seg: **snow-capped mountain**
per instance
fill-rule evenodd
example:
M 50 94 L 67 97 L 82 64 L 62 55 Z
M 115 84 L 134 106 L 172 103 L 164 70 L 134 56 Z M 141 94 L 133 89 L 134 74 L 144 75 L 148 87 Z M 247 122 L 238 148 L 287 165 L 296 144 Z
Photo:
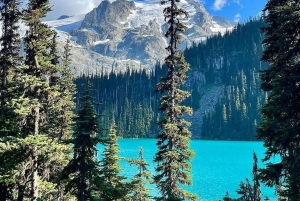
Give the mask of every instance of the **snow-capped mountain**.
M 166 54 L 165 49 L 167 41 L 163 34 L 167 27 L 164 20 L 163 12 L 164 6 L 161 6 L 159 0 L 132 1 L 124 0 L 117 0 L 113 1 L 103 0 L 99 6 L 85 15 L 75 16 L 70 17 L 66 16 L 62 16 L 58 20 L 45 22 L 59 31 L 62 40 L 69 36 L 74 41 L 73 46 L 73 52 L 79 51 L 89 58 L 85 59 L 80 58 L 75 65 L 83 65 L 75 68 L 82 69 L 82 66 L 86 66 L 85 70 L 94 71 L 91 66 L 95 69 L 103 67 L 107 70 L 112 68 L 123 69 L 122 66 L 137 67 L 141 65 L 145 68 L 152 68 L 157 61 L 163 61 Z M 195 42 L 197 43 L 204 40 L 209 36 L 219 33 L 223 34 L 227 30 L 231 30 L 235 24 L 225 18 L 212 16 L 206 11 L 203 5 L 193 0 L 182 0 L 178 5 L 189 13 L 189 17 L 181 19 L 188 28 L 182 40 L 180 49 L 183 49 Z M 91 59 L 95 60 L 86 65 L 81 61 Z

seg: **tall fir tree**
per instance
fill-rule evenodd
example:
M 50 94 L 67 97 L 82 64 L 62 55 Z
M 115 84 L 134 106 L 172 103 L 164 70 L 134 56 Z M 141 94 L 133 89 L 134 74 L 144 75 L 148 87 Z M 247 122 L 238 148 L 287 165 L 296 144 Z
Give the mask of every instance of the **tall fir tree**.
M 62 58 L 60 73 L 60 77 L 56 73 L 52 74 L 49 81 L 52 86 L 56 87 L 59 94 L 53 102 L 56 106 L 52 112 L 50 117 L 49 114 L 50 123 L 47 128 L 53 138 L 57 139 L 60 143 L 63 140 L 71 138 L 73 132 L 71 126 L 73 117 L 74 117 L 73 111 L 75 108 L 75 102 L 74 102 L 76 91 L 76 86 L 74 82 L 73 74 L 71 68 L 71 61 L 70 57 L 71 55 L 70 42 L 68 39 L 64 47 L 64 51 L 61 60 Z M 54 42 L 51 46 L 51 55 L 53 55 L 51 62 L 54 65 L 58 65 L 59 57 L 56 52 L 56 43 L 54 38 Z M 57 35 L 54 33 L 53 37 Z
M 264 16 L 267 26 L 262 29 L 266 36 L 266 38 L 263 42 L 266 48 L 263 53 L 262 60 L 270 65 L 268 69 L 261 71 L 260 76 L 262 82 L 261 89 L 269 93 L 268 102 L 261 108 L 261 113 L 263 119 L 257 130 L 257 137 L 264 141 L 264 145 L 267 149 L 263 161 L 268 162 L 265 168 L 260 170 L 260 177 L 262 182 L 269 186 L 279 185 L 282 181 L 284 188 L 279 194 L 290 201 L 295 201 L 300 200 L 300 143 L 300 123 L 299 119 L 300 115 L 300 90 L 299 85 L 300 79 L 299 75 L 300 69 L 300 39 L 299 35 L 300 31 L 300 8 L 298 0 L 269 0 L 265 6 L 264 11 L 268 13 Z M 269 160 L 275 156 L 280 159 L 275 162 Z
M 101 178 L 102 184 L 100 184 L 102 191 L 101 200 L 106 201 L 110 201 L 129 200 L 129 194 L 131 190 L 131 185 L 125 182 L 126 177 L 119 175 L 122 169 L 120 168 L 119 163 L 120 157 L 118 156 L 119 148 L 117 143 L 116 126 L 115 120 L 113 118 L 108 137 L 108 143 L 105 148 L 103 154 L 103 158 L 101 161 Z
M 62 153 L 67 153 L 67 148 L 60 145 L 51 135 L 48 125 L 51 124 L 49 117 L 57 110 L 54 100 L 57 100 L 59 93 L 57 86 L 52 84 L 49 78 L 53 75 L 58 73 L 60 69 L 56 64 L 52 64 L 51 61 L 54 56 L 51 52 L 51 41 L 53 37 L 53 31 L 45 24 L 40 20 L 45 17 L 50 9 L 48 0 L 40 1 L 30 0 L 22 15 L 24 23 L 28 26 L 24 39 L 25 65 L 19 68 L 19 72 L 14 81 L 14 87 L 10 90 L 18 92 L 18 96 L 13 99 L 10 103 L 17 115 L 17 124 L 20 129 L 19 138 L 14 140 L 14 145 L 9 147 L 11 156 L 14 156 L 18 164 L 14 177 L 17 186 L 15 199 L 20 200 L 28 199 L 32 200 L 43 199 L 51 199 L 54 190 L 54 186 L 51 173 L 61 161 L 59 160 L 66 156 Z
M 70 56 L 71 54 L 69 45 L 70 41 L 67 40 L 62 57 L 62 66 L 59 78 L 56 74 L 51 75 L 51 81 L 52 85 L 57 85 L 59 94 L 54 101 L 54 104 L 56 104 L 56 108 L 49 117 L 51 123 L 49 124 L 48 129 L 52 138 L 62 147 L 65 152 L 60 155 L 60 160 L 53 161 L 53 164 L 55 164 L 55 169 L 51 169 L 52 174 L 52 179 L 55 181 L 57 194 L 56 195 L 56 200 L 62 200 L 65 196 L 64 187 L 62 182 L 60 181 L 59 174 L 68 163 L 70 161 L 72 149 L 70 143 L 64 143 L 65 140 L 72 138 L 73 131 L 72 127 L 73 123 L 75 104 L 74 100 L 76 92 L 76 87 L 74 83 L 73 72 L 72 74 Z M 59 57 L 55 56 L 56 48 L 56 44 L 55 39 L 56 33 L 53 37 L 52 51 L 54 56 L 52 60 L 52 64 L 57 64 Z
M 258 161 L 257 156 L 255 152 L 253 152 L 253 161 L 252 176 L 253 186 L 250 182 L 246 177 L 246 182 L 242 182 L 240 183 L 240 187 L 236 192 L 241 196 L 238 200 L 257 201 L 261 201 L 261 193 L 259 180 L 258 173 L 258 164 L 257 166 Z
M 179 0 L 162 0 L 160 4 L 164 5 L 170 3 L 164 10 L 165 19 L 169 26 L 165 34 L 166 37 L 169 38 L 169 43 L 166 49 L 169 54 L 164 61 L 167 69 L 167 73 L 166 77 L 162 78 L 158 84 L 156 90 L 164 94 L 163 95 L 160 101 L 161 105 L 159 109 L 165 116 L 159 123 L 162 129 L 160 133 L 157 137 L 157 141 L 158 151 L 155 155 L 154 160 L 157 164 L 154 180 L 162 196 L 157 200 L 197 200 L 198 197 L 183 189 L 181 185 L 192 185 L 190 173 L 191 169 L 191 159 L 195 153 L 189 149 L 190 145 L 191 132 L 188 129 L 190 123 L 184 120 L 182 116 L 186 114 L 191 114 L 193 110 L 189 107 L 180 105 L 190 94 L 189 92 L 179 89 L 186 79 L 186 73 L 189 69 L 188 63 L 186 63 L 183 53 L 177 48 L 180 42 L 181 34 L 184 33 L 187 27 L 180 22 L 183 17 L 187 17 L 188 13 L 184 10 L 178 7 Z
M 145 160 L 143 156 L 143 149 L 144 148 L 140 147 L 139 154 L 139 159 L 130 159 L 127 161 L 131 164 L 137 165 L 138 169 L 138 173 L 135 175 L 134 176 L 132 180 L 133 188 L 132 199 L 136 201 L 148 201 L 152 200 L 153 197 L 149 194 L 150 188 L 146 186 L 148 185 L 152 182 L 151 177 L 152 173 L 148 171 L 147 166 L 149 165 Z
M 253 167 L 252 171 L 253 187 L 253 201 L 261 201 L 261 192 L 259 179 L 258 172 L 258 160 L 257 156 L 255 152 L 253 152 Z
M 0 39 L 1 45 L 0 57 L 1 77 L 1 87 L 0 91 L 1 105 L 0 132 L 0 136 L 6 136 L 15 135 L 18 131 L 16 127 L 9 121 L 12 121 L 11 116 L 11 109 L 7 107 L 6 103 L 13 98 L 11 94 L 8 89 L 11 83 L 10 80 L 15 76 L 14 72 L 15 72 L 22 61 L 22 57 L 20 55 L 20 45 L 21 41 L 20 36 L 18 32 L 19 27 L 17 23 L 20 21 L 21 13 L 18 7 L 20 6 L 20 0 L 1 0 L 0 3 L 2 4 L 0 8 L 1 13 L 2 29 L 2 35 Z
M 99 116 L 96 112 L 94 106 L 96 105 L 93 101 L 91 85 L 89 78 L 87 78 L 85 89 L 80 96 L 79 101 L 79 108 L 77 114 L 74 119 L 74 133 L 73 138 L 69 141 L 73 146 L 73 157 L 69 163 L 64 170 L 61 178 L 67 182 L 66 189 L 67 192 L 71 192 L 76 197 L 78 201 L 83 201 L 92 199 L 95 197 L 99 196 L 100 192 L 99 186 L 100 170 L 99 162 L 96 157 L 97 150 L 96 147 L 98 143 L 104 144 L 104 140 L 99 137 L 102 130 L 99 124 Z
M 21 15 L 19 8 L 20 4 L 20 0 L 0 0 L 1 7 L 0 5 L 2 28 L 2 35 L 0 39 L 1 46 L 0 55 L 0 125 L 0 162 L 1 160 L 0 169 L 0 201 L 8 200 L 12 195 L 13 180 L 11 179 L 15 165 L 13 161 L 15 159 L 8 157 L 4 157 L 6 150 L 4 145 L 10 144 L 10 138 L 14 138 L 18 137 L 19 129 L 17 125 L 16 116 L 11 105 L 6 103 L 11 101 L 16 95 L 9 90 L 16 75 L 17 68 L 21 63 L 22 59 L 19 53 L 20 49 L 20 36 L 18 32 L 18 27 L 17 23 L 19 22 Z

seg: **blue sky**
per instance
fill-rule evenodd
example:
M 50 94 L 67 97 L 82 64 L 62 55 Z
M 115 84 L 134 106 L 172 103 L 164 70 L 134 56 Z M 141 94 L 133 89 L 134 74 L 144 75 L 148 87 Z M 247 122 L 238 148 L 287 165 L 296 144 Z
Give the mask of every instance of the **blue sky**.
M 263 8 L 267 1 L 268 0 L 196 0 L 203 4 L 208 12 L 213 15 L 226 17 L 228 19 L 237 21 L 244 22 L 251 16 L 253 17 L 258 15 Z M 77 15 L 89 12 L 91 10 L 96 7 L 100 4 L 102 0 L 50 0 L 50 4 L 53 6 L 53 10 L 48 16 L 45 20 L 53 20 L 64 14 L 71 15 Z M 28 0 L 24 0 L 23 6 L 28 2 Z M 137 1 L 143 1 L 139 0 Z M 158 1 L 154 0 L 152 1 Z
M 202 2 L 208 12 L 213 15 L 226 17 L 228 19 L 243 22 L 247 21 L 248 20 L 250 16 L 254 17 L 258 15 L 264 7 L 264 6 L 267 2 L 267 0 L 200 0 L 198 1 Z

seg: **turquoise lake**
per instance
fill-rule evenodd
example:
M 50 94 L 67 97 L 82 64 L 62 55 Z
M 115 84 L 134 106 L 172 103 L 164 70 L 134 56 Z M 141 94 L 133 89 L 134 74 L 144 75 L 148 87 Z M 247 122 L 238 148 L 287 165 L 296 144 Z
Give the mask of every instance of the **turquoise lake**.
M 193 193 L 198 195 L 200 201 L 217 201 L 222 199 L 228 190 L 231 197 L 236 198 L 238 196 L 235 191 L 239 188 L 239 183 L 245 180 L 246 176 L 250 181 L 253 162 L 253 151 L 255 151 L 259 160 L 259 167 L 263 166 L 261 160 L 264 155 L 265 149 L 262 142 L 225 141 L 215 141 L 193 140 L 191 143 L 191 149 L 195 151 L 196 154 L 192 162 L 192 171 L 193 185 L 186 188 Z M 145 160 L 150 164 L 149 170 L 154 173 L 155 163 L 153 163 L 153 157 L 156 152 L 156 139 L 120 139 L 118 142 L 120 149 L 120 156 L 128 158 L 138 158 L 139 151 L 139 147 L 143 147 L 144 155 Z M 122 174 L 129 178 L 133 175 L 137 173 L 137 167 L 131 166 L 125 162 L 121 162 Z M 276 199 L 273 189 L 267 188 L 262 185 L 261 188 L 263 196 L 268 196 L 271 201 Z M 99 146 L 100 154 L 102 149 Z M 152 188 L 155 188 L 153 184 Z M 153 191 L 155 194 L 155 189 Z

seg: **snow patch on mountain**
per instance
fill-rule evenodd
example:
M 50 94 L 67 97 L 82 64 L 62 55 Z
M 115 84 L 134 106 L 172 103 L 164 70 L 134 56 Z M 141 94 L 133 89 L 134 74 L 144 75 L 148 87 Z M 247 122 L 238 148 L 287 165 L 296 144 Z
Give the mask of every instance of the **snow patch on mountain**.
M 160 1 L 145 1 L 143 2 L 135 2 L 135 4 L 137 9 L 132 11 L 132 13 L 128 16 L 127 21 L 120 22 L 120 23 L 124 24 L 128 23 L 132 28 L 138 27 L 142 25 L 146 25 L 148 24 L 150 19 L 151 20 L 156 19 L 158 23 L 162 26 L 165 22 L 163 14 L 163 9 L 169 5 L 160 5 Z M 177 5 L 188 12 L 190 16 L 193 16 L 196 12 L 196 11 L 195 7 L 187 2 L 186 0 L 183 0 Z
M 110 41 L 110 39 L 104 39 L 106 40 L 101 40 L 94 42 L 94 46 L 95 45 L 106 43 Z
M 70 32 L 71 30 L 75 30 L 79 28 L 81 25 L 81 23 L 85 16 L 85 14 L 81 14 L 83 15 L 77 15 L 69 17 L 64 19 L 49 21 L 45 21 L 45 23 L 51 27 L 53 27 L 58 30 L 66 32 Z
M 128 0 L 103 0 L 99 6 L 89 13 L 85 15 L 72 16 L 58 20 L 44 22 L 58 31 L 59 41 L 65 41 L 70 38 L 74 42 L 73 47 L 84 48 L 88 50 L 87 52 L 101 54 L 103 58 L 107 57 L 107 65 L 111 60 L 125 63 L 130 60 L 132 64 L 140 64 L 145 68 L 150 68 L 154 66 L 157 61 L 163 62 L 166 52 L 164 48 L 168 45 L 168 40 L 163 36 L 168 26 L 165 21 L 163 13 L 163 9 L 168 5 L 160 5 L 160 0 L 126 1 Z M 227 19 L 220 17 L 216 17 L 209 15 L 202 4 L 194 0 L 181 0 L 177 5 L 188 12 L 189 17 L 182 16 L 181 20 L 188 28 L 186 33 L 182 36 L 182 42 L 179 48 L 184 49 L 192 45 L 193 42 L 199 43 L 205 41 L 210 35 L 221 33 L 222 35 L 227 31 L 231 31 L 235 24 Z M 118 69 L 124 64 L 119 64 Z

